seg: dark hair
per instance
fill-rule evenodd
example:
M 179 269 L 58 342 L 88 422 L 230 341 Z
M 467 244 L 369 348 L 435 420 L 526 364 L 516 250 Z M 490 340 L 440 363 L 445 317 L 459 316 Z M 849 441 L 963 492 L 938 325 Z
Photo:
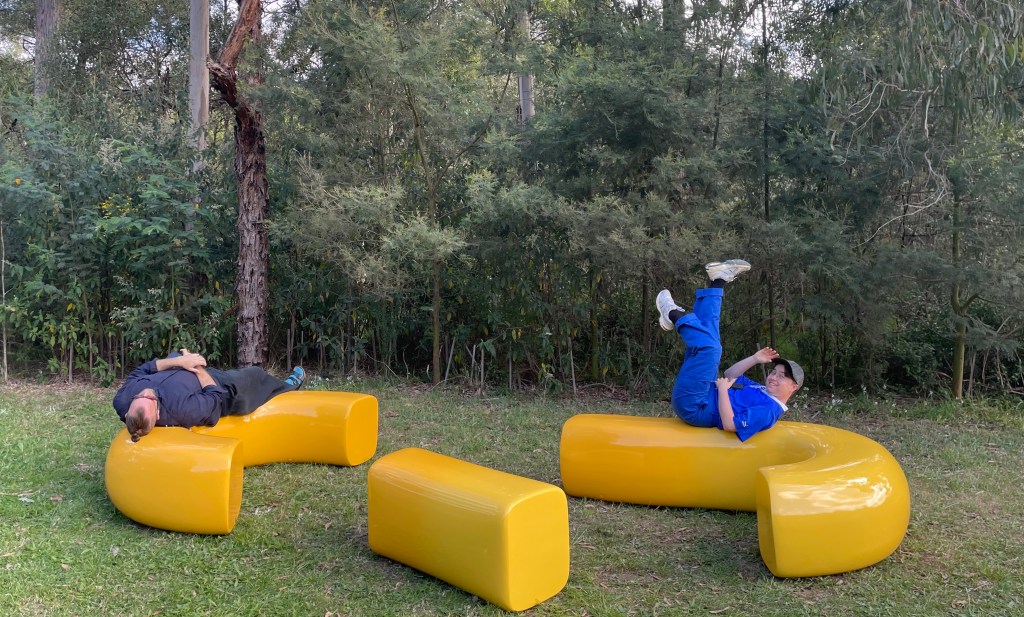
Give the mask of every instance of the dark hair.
M 125 424 L 133 442 L 137 442 L 143 437 L 151 432 L 155 424 L 155 415 L 146 416 L 143 404 L 133 404 L 129 409 L 125 417 Z

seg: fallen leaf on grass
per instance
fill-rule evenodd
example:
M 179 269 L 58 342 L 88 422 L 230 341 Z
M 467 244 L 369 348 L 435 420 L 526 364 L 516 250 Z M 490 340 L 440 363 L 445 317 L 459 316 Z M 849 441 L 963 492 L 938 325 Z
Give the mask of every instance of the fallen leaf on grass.
M 721 609 L 709 611 L 710 614 L 720 614 L 725 612 L 731 609 L 731 606 L 727 606 Z

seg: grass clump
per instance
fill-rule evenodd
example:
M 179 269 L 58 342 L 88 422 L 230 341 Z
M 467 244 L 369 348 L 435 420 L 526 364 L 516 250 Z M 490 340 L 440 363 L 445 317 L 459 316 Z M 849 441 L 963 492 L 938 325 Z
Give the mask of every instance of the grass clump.
M 366 472 L 369 464 L 354 468 L 282 464 L 246 469 L 241 515 L 232 534 L 221 537 L 180 534 L 140 527 L 113 509 L 103 485 L 103 465 L 110 441 L 121 426 L 109 404 L 114 390 L 79 388 L 54 389 L 19 385 L 0 389 L 0 615 L 333 615 L 501 615 L 504 611 L 433 578 L 371 553 L 366 539 Z M 1020 514 L 1024 509 L 1024 430 L 1019 403 L 995 400 L 966 403 L 867 399 L 800 401 L 786 419 L 825 423 L 861 433 L 885 445 L 903 465 L 913 492 L 909 534 L 894 555 L 874 567 L 842 575 L 805 579 L 775 579 L 759 559 L 754 513 L 635 506 L 569 498 L 572 574 L 562 593 L 528 612 L 533 615 L 1016 615 L 1024 611 L 1024 531 Z M 562 424 L 574 414 L 587 412 L 669 416 L 669 404 L 619 401 L 610 395 L 577 400 L 508 396 L 492 397 L 390 384 L 356 382 L 344 388 L 374 394 L 380 401 L 381 432 L 376 458 L 408 446 L 421 447 L 500 470 L 559 484 L 558 443 Z

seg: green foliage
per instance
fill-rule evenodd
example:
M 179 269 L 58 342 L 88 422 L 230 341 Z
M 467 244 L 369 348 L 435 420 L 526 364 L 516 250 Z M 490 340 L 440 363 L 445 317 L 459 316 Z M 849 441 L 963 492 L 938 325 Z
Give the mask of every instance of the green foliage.
M 24 353 L 41 352 L 52 372 L 65 372 L 69 379 L 75 369 L 87 369 L 92 377 L 109 382 L 117 369 L 201 340 L 212 360 L 220 354 L 216 335 L 230 303 L 205 285 L 220 278 L 216 270 L 217 251 L 209 243 L 219 219 L 216 208 L 198 208 L 194 201 L 200 189 L 181 172 L 185 165 L 154 152 L 152 146 L 139 140 L 98 139 L 80 132 L 83 127 L 49 114 L 44 106 L 35 111 L 23 106 L 13 108 L 19 123 L 13 156 L 0 170 L 0 192 L 4 220 L 18 222 L 5 239 L 8 264 L 8 323 L 14 333 L 28 343 Z
M 727 363 L 770 343 L 805 365 L 812 386 L 933 393 L 955 382 L 958 356 L 965 360 L 963 385 L 974 395 L 1024 387 L 1019 355 L 1024 329 L 1020 208 L 1024 164 L 1019 94 L 1024 65 L 1020 10 L 1008 3 L 699 3 L 440 3 L 312 0 L 266 13 L 262 48 L 250 47 L 240 69 L 261 68 L 266 84 L 246 93 L 264 115 L 270 188 L 271 362 L 312 365 L 325 374 L 375 373 L 447 378 L 474 385 L 578 393 L 588 383 L 609 383 L 650 397 L 664 394 L 682 358 L 679 342 L 656 327 L 653 298 L 665 286 L 684 302 L 704 281 L 703 262 L 742 256 L 756 269 L 729 288 L 722 329 Z M 4 319 L 14 366 L 109 379 L 135 363 L 179 346 L 196 347 L 223 364 L 231 364 L 235 252 L 232 117 L 214 98 L 206 153 L 191 153 L 186 141 L 187 6 L 142 0 L 121 3 L 68 0 L 47 102 L 30 104 L 32 60 L 9 45 L 0 49 L 1 93 L 21 96 L 0 106 L 0 204 L 6 249 Z M 32 31 L 32 2 L 2 4 L 0 40 L 18 41 Z M 537 115 L 524 125 L 516 122 L 517 78 L 533 75 Z M 212 41 L 224 41 L 233 16 L 222 5 L 213 6 Z M 201 156 L 203 173 L 186 173 Z M 529 33 L 516 22 L 528 14 Z

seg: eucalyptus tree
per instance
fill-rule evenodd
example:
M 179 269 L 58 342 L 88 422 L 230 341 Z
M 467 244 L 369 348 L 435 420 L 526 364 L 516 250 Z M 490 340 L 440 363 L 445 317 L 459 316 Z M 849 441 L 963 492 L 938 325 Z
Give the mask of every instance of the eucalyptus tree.
M 328 191 L 347 190 L 350 197 L 336 200 L 332 207 L 340 209 L 373 203 L 386 210 L 365 230 L 367 243 L 363 248 L 384 251 L 389 271 L 408 273 L 394 281 L 429 281 L 431 380 L 441 380 L 446 271 L 465 243 L 454 223 L 461 215 L 464 176 L 471 170 L 471 155 L 495 124 L 515 120 L 515 67 L 500 58 L 515 30 L 515 13 L 499 4 L 468 2 L 407 2 L 313 3 L 306 10 L 304 26 L 307 38 L 293 44 L 296 59 L 308 58 L 304 86 L 315 104 L 313 116 L 303 119 L 334 135 L 335 143 L 308 144 L 318 150 L 313 164 L 325 173 Z M 303 188 L 308 207 L 317 208 L 313 182 Z M 340 244 L 352 233 L 338 233 L 335 237 Z M 350 215 L 340 215 L 332 220 L 354 221 Z M 367 200 L 372 193 L 388 199 Z M 344 255 L 339 246 L 329 252 Z M 323 124 L 324 119 L 335 119 L 335 124 Z
M 49 88 L 49 74 L 52 63 L 50 59 L 53 55 L 56 34 L 60 22 L 61 4 L 60 0 L 36 0 L 35 41 L 35 77 L 34 94 L 37 100 L 46 95 Z
M 242 0 L 235 23 L 216 59 L 208 62 L 213 84 L 225 103 L 233 110 L 235 144 L 234 165 L 238 203 L 236 228 L 238 235 L 238 258 L 236 275 L 238 363 L 243 366 L 266 364 L 269 353 L 268 315 L 269 293 L 269 232 L 267 222 L 269 218 L 269 188 L 267 176 L 266 146 L 262 111 L 258 102 L 242 85 L 258 86 L 263 83 L 262 73 L 251 66 L 240 81 L 238 71 L 240 57 L 248 42 L 254 46 L 260 45 L 262 28 L 262 0 Z
M 660 286 L 691 285 L 698 269 L 695 265 L 737 245 L 727 214 L 736 197 L 723 175 L 743 154 L 719 148 L 722 134 L 733 126 L 721 118 L 734 112 L 723 108 L 736 76 L 728 71 L 719 72 L 720 46 L 735 45 L 736 29 L 729 27 L 734 18 L 727 11 L 691 13 L 666 22 L 657 6 L 646 3 L 550 3 L 533 15 L 541 43 L 548 49 L 550 68 L 539 76 L 538 116 L 524 136 L 522 162 L 526 181 L 538 182 L 571 205 L 571 251 L 564 266 L 583 289 L 585 334 L 577 338 L 587 346 L 591 379 L 598 379 L 610 365 L 621 366 L 642 362 L 655 339 L 650 330 L 653 294 Z M 571 332 L 576 326 L 570 322 L 561 330 Z
M 1019 256 L 1008 261 L 996 259 L 1011 240 L 1006 231 L 1015 228 L 1019 215 L 992 207 L 998 200 L 990 187 L 975 183 L 970 143 L 998 135 L 997 126 L 1016 117 L 1021 103 L 1019 92 L 1024 79 L 1020 49 L 1024 30 L 1024 11 L 1010 3 L 975 1 L 939 3 L 841 3 L 828 7 L 821 17 L 824 99 L 830 116 L 831 138 L 838 151 L 879 149 L 892 161 L 889 208 L 881 211 L 862 232 L 862 243 L 895 243 L 923 286 L 941 285 L 948 290 L 948 308 L 952 316 L 951 389 L 955 399 L 963 396 L 965 352 L 971 335 L 980 333 L 976 307 L 1006 288 L 1005 270 L 1019 263 Z

